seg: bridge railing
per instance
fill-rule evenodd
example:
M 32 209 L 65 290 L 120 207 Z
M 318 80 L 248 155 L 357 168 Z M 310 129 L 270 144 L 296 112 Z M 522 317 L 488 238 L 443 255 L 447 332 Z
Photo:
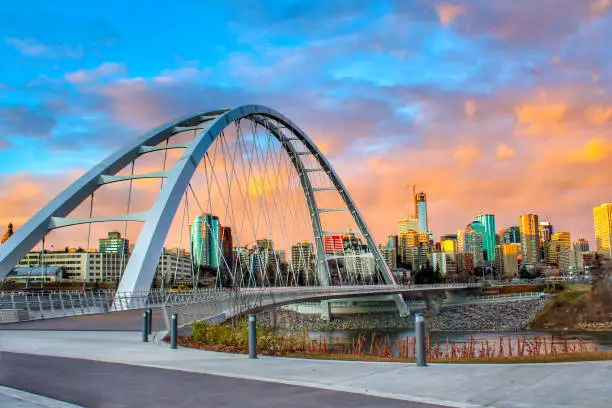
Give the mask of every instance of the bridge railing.
M 34 292 L 25 291 L 13 292 L 0 292 L 0 323 L 6 323 L 90 314 L 103 313 L 163 306 L 167 309 L 166 317 L 173 313 L 179 314 L 180 318 L 179 324 L 199 320 L 222 321 L 232 316 L 265 306 L 309 299 L 316 299 L 328 297 L 351 297 L 376 294 L 406 293 L 413 291 L 466 289 L 480 286 L 480 284 L 470 284 L 451 283 L 447 284 L 413 285 L 367 285 L 347 286 L 244 288 L 237 290 L 211 288 L 185 292 L 172 292 L 168 290 L 151 290 L 147 292 L 119 293 L 113 290 L 80 291 L 76 290 Z
M 260 288 L 244 288 L 236 291 L 228 290 L 188 294 L 170 294 L 163 306 L 163 311 L 168 328 L 171 314 L 177 314 L 178 326 L 184 326 L 195 321 L 207 321 L 213 323 L 217 323 L 228 319 L 263 307 L 288 303 L 331 298 L 354 297 L 379 294 L 384 295 L 425 291 L 468 289 L 481 287 L 481 283 L 450 283 L 446 284 L 404 285 L 366 285 L 344 286 L 310 287 L 282 287 Z
M 0 292 L 0 324 L 44 319 L 58 317 L 65 317 L 79 315 L 103 313 L 122 310 L 140 309 L 150 307 L 159 307 L 166 299 L 169 292 L 156 290 L 145 293 L 120 293 L 106 290 L 93 292 L 75 291 L 63 291 L 38 293 L 16 292 Z M 117 299 L 122 300 L 121 307 L 117 307 Z

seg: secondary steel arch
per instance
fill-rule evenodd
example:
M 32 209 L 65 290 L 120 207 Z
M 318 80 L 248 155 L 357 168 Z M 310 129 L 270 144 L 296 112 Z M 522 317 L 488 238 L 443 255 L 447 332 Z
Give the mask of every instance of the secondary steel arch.
M 258 105 L 246 105 L 230 110 L 222 110 L 196 114 L 173 121 L 150 132 L 130 145 L 114 153 L 76 181 L 42 209 L 10 238 L 0 249 L 0 278 L 4 277 L 25 254 L 51 230 L 58 227 L 82 223 L 83 219 L 63 218 L 104 184 L 127 178 L 114 175 L 141 155 L 151 151 L 167 148 L 185 148 L 183 153 L 172 170 L 165 171 L 161 174 L 142 175 L 146 177 L 165 177 L 166 182 L 149 211 L 128 216 L 119 216 L 122 220 L 145 221 L 118 288 L 118 292 L 147 292 L 154 276 L 158 260 L 171 224 L 181 200 L 198 165 L 213 142 L 230 123 L 245 118 L 264 126 L 278 139 L 288 154 L 299 176 L 309 209 L 317 249 L 318 271 L 320 278 L 326 277 L 327 268 L 322 241 L 323 234 L 314 191 L 299 156 L 289 141 L 296 137 L 303 143 L 326 173 L 343 200 L 364 237 L 386 284 L 395 284 L 393 277 L 356 206 L 342 182 L 327 160 L 308 136 L 288 118 L 273 109 Z M 194 140 L 188 143 L 163 147 L 156 146 L 181 130 L 199 130 Z M 278 122 L 291 133 L 292 137 L 288 138 L 270 123 L 268 118 Z M 395 298 L 402 312 L 405 306 L 401 298 Z M 326 284 L 326 279 L 321 279 L 322 284 Z

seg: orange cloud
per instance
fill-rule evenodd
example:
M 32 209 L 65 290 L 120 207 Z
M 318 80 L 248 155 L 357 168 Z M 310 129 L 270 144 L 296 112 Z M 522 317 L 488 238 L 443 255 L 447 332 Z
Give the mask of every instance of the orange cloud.
M 501 160 L 503 160 L 511 158 L 515 156 L 516 152 L 516 150 L 510 147 L 503 143 L 500 143 L 497 148 L 497 152 L 496 157 Z
M 475 102 L 471 99 L 469 99 L 464 102 L 464 108 L 466 116 L 469 120 L 473 119 L 475 113 L 477 108 Z
M 544 136 L 561 133 L 564 129 L 562 123 L 568 108 L 567 104 L 559 103 L 552 103 L 548 104 L 528 105 L 515 107 L 515 113 L 520 127 L 515 133 L 533 136 Z
M 599 162 L 609 157 L 612 153 L 612 142 L 602 138 L 596 138 L 587 141 L 587 142 L 582 149 L 569 153 L 568 158 L 571 162 L 578 163 L 592 163 Z
M 585 115 L 589 123 L 599 125 L 607 123 L 612 121 L 612 107 L 598 106 L 590 106 L 585 110 Z
M 469 145 L 467 146 L 458 146 L 453 153 L 453 157 L 463 166 L 467 166 L 473 163 L 477 158 L 480 152 L 478 148 L 474 146 Z
M 465 12 L 464 7 L 456 4 L 450 3 L 440 3 L 435 6 L 436 11 L 438 15 L 439 20 L 442 25 L 447 25 L 451 23 L 456 17 Z
M 608 8 L 612 5 L 612 1 L 610 0 L 594 0 L 590 5 L 589 9 L 591 16 L 595 17 L 601 15 Z

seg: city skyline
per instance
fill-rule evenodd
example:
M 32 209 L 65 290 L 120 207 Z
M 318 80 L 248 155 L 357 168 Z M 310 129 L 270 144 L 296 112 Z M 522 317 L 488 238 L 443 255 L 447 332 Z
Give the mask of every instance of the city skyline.
M 228 4 L 194 5 L 192 16 L 164 14 L 165 28 L 181 37 L 163 35 L 153 23 L 163 16 L 151 8 L 137 23 L 128 17 L 145 9 L 138 4 L 83 9 L 78 2 L 67 2 L 61 11 L 51 4 L 38 4 L 26 13 L 20 5 L 1 5 L 0 55 L 9 63 L 0 67 L 0 176 L 0 225 L 19 227 L 58 192 L 125 141 L 178 116 L 204 108 L 208 101 L 231 107 L 249 100 L 278 108 L 307 131 L 336 168 L 379 242 L 394 228 L 398 215 L 410 213 L 411 205 L 400 191 L 407 182 L 427 186 L 429 230 L 450 233 L 478 214 L 495 213 L 497 226 L 515 225 L 518 214 L 533 213 L 552 220 L 559 229 L 594 242 L 591 208 L 612 199 L 606 175 L 612 154 L 612 84 L 610 55 L 589 44 L 609 39 L 612 16 L 609 2 L 574 2 L 561 9 L 548 2 L 538 10 L 513 7 L 512 1 L 459 3 L 417 1 L 399 5 L 380 1 L 358 8 L 339 2 L 321 8 L 296 9 L 288 5 L 235 10 Z M 196 16 L 204 12 L 217 16 L 211 29 L 213 40 L 203 41 Z M 63 30 L 48 29 L 48 20 L 62 21 Z M 140 52 L 130 52 L 138 43 Z

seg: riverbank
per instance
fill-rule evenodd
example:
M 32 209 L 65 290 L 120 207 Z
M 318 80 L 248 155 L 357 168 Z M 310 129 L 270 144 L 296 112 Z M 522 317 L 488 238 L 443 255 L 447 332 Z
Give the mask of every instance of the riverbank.
M 426 312 L 425 317 L 428 331 L 444 331 L 513 332 L 522 330 L 545 308 L 547 297 L 536 298 L 520 299 L 497 303 L 487 303 L 444 306 L 440 314 L 436 315 Z M 342 315 L 334 315 L 330 321 L 323 320 L 319 315 L 311 314 L 302 314 L 279 307 L 263 311 L 258 314 L 258 321 L 266 327 L 277 328 L 290 331 L 337 331 L 370 329 L 379 330 L 402 329 L 410 329 L 414 327 L 414 322 L 412 318 L 401 318 L 398 313 L 385 313 Z
M 612 309 L 610 305 L 610 297 L 606 294 L 597 293 L 591 286 L 583 285 L 567 285 L 561 292 L 551 296 L 550 300 L 537 316 L 533 320 L 528 327 L 531 329 L 575 330 L 596 331 L 612 331 Z

